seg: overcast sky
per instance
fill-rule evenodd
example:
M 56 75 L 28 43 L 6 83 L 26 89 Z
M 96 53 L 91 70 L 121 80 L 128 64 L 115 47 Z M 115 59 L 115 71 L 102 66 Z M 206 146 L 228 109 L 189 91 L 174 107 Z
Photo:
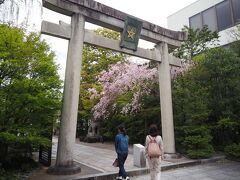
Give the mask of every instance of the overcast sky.
M 167 28 L 167 17 L 172 14 L 185 7 L 198 0 L 95 0 L 101 3 L 139 18 L 145 20 L 163 27 Z M 51 47 L 56 54 L 56 61 L 60 66 L 59 72 L 62 80 L 64 77 L 65 67 L 66 61 L 68 42 L 65 40 L 60 39 L 44 35 L 43 38 L 48 42 L 49 42 Z M 65 16 L 54 13 L 44 8 L 43 15 L 42 19 L 45 20 L 56 23 L 60 20 L 70 24 L 70 17 Z M 138 46 L 148 48 L 152 47 L 152 44 L 148 44 L 144 42 L 140 41 Z M 86 27 L 88 29 L 96 28 L 94 26 L 87 24 Z

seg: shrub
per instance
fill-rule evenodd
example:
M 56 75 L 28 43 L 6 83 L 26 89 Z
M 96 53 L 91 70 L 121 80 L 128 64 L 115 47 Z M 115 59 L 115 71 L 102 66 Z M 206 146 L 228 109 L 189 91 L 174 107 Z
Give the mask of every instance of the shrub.
M 33 160 L 33 159 L 20 155 L 16 155 L 12 156 L 8 156 L 5 162 L 3 162 L 3 165 L 2 165 L 4 169 L 8 171 L 11 170 L 16 170 L 25 171 L 30 170 L 34 168 L 38 167 L 38 163 Z
M 234 144 L 229 145 L 224 148 L 224 151 L 227 157 L 228 158 L 232 160 L 240 161 L 240 143 L 236 144 L 237 143 L 232 143 Z
M 211 157 L 214 151 L 212 146 L 210 143 L 212 139 L 209 129 L 203 126 L 184 126 L 180 128 L 178 128 L 178 132 L 179 130 L 181 131 L 181 135 L 180 140 L 178 138 L 178 142 L 181 145 L 183 153 L 184 153 L 189 157 L 195 159 L 202 158 L 206 158 Z
M 39 166 L 39 164 L 30 158 L 25 157 L 20 155 L 16 156 L 8 156 L 5 160 L 0 168 L 0 180 L 20 180 L 27 179 L 27 178 L 32 170 L 38 168 Z

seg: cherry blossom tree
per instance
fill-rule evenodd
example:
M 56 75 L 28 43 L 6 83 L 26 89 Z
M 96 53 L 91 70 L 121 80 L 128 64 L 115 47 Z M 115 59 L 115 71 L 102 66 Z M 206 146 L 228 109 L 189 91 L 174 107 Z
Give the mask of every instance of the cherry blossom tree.
M 99 75 L 98 82 L 103 86 L 101 93 L 99 94 L 93 89 L 88 89 L 92 94 L 92 98 L 100 97 L 99 102 L 94 106 L 93 111 L 93 119 L 96 120 L 103 118 L 107 118 L 109 114 L 109 110 L 116 111 L 116 99 L 120 96 L 125 94 L 128 92 L 133 92 L 131 102 L 127 103 L 121 110 L 121 113 L 125 114 L 130 113 L 135 113 L 141 108 L 140 97 L 145 94 L 149 94 L 151 89 L 147 87 L 149 87 L 151 83 L 156 83 L 157 79 L 157 68 L 149 69 L 147 65 L 140 65 L 132 63 L 116 63 L 110 67 L 109 71 L 104 71 Z M 112 108 L 109 109 L 110 105 Z
M 108 118 L 111 112 L 116 111 L 120 111 L 117 113 L 128 114 L 132 114 L 136 113 L 141 109 L 142 105 L 141 99 L 144 95 L 148 95 L 151 93 L 151 89 L 152 85 L 158 83 L 158 78 L 157 67 L 149 68 L 148 64 L 141 65 L 133 63 L 120 63 L 120 62 L 111 66 L 108 71 L 104 71 L 100 74 L 98 78 L 98 82 L 102 87 L 102 91 L 97 93 L 97 90 L 93 88 L 87 89 L 91 95 L 91 99 L 97 98 L 99 101 L 92 110 L 93 112 L 93 119 L 94 121 L 102 119 Z M 131 92 L 129 102 L 126 102 L 124 106 L 120 110 L 116 108 L 117 106 L 117 100 L 119 97 L 128 93 Z M 171 76 L 173 80 L 178 76 L 186 71 L 190 67 L 186 65 L 178 69 L 175 67 L 171 68 Z

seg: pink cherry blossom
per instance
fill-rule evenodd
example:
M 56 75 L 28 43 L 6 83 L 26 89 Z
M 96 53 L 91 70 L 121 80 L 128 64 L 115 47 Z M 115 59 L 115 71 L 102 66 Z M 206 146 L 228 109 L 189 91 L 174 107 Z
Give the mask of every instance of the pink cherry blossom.
M 141 98 L 144 95 L 149 95 L 151 92 L 151 88 L 148 88 L 153 84 L 158 83 L 158 75 L 157 68 L 149 68 L 148 64 L 142 65 L 131 63 L 122 63 L 118 62 L 110 67 L 109 71 L 104 71 L 100 74 L 98 78 L 98 82 L 102 86 L 102 90 L 99 94 L 94 88 L 89 89 L 89 93 L 91 94 L 91 98 L 100 98 L 99 102 L 96 104 L 92 110 L 93 114 L 93 120 L 98 120 L 103 119 L 108 117 L 110 113 L 109 110 L 116 111 L 116 101 L 118 97 L 130 91 L 133 92 L 132 98 L 122 109 L 119 113 L 128 114 L 133 114 L 139 111 L 142 107 Z M 173 80 L 178 76 L 184 73 L 189 67 L 185 65 L 180 68 L 171 68 L 171 76 Z

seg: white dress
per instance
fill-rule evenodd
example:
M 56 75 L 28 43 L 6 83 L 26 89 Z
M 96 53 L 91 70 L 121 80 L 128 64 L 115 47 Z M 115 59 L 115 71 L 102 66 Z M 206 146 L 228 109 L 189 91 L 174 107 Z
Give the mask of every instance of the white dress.
M 149 134 L 146 138 L 145 145 L 145 155 L 149 166 L 150 172 L 151 180 L 160 180 L 161 178 L 161 162 L 162 156 L 159 157 L 160 158 L 150 158 L 148 155 L 148 147 L 150 140 L 149 136 L 150 136 Z M 164 154 L 163 146 L 163 142 L 161 136 L 157 135 L 159 136 L 153 137 L 151 135 L 151 138 L 156 138 L 156 141 L 159 145 L 161 152 L 162 155 Z

